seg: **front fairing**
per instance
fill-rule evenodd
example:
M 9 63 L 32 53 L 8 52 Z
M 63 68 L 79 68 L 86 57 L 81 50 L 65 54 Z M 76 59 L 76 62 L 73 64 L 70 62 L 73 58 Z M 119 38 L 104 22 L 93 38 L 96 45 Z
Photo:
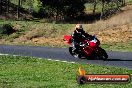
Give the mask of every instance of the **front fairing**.
M 94 38 L 91 38 L 91 40 L 85 40 L 84 44 L 85 42 L 85 46 L 87 42 L 88 43 L 86 47 L 83 48 L 84 52 L 89 56 L 92 52 L 98 48 L 100 43 L 98 39 L 96 37 L 92 37 Z

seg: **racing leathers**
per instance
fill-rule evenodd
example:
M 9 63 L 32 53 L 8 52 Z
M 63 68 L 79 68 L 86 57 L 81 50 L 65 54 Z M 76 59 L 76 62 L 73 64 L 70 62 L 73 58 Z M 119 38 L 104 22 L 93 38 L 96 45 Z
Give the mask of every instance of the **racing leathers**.
M 82 41 L 82 39 L 86 37 L 86 38 L 90 38 L 90 35 L 86 33 L 83 29 L 78 29 L 80 30 L 77 29 L 73 32 L 72 37 L 72 44 L 74 48 L 75 52 L 76 51 L 80 48 L 80 45 Z

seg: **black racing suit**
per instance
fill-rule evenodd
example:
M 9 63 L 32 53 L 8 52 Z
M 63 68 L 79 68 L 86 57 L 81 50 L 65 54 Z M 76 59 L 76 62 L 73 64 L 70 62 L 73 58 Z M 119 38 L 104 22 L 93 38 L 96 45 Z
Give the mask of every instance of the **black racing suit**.
M 72 37 L 72 43 L 75 50 L 78 50 L 80 47 L 80 43 L 81 43 L 83 38 L 84 38 L 83 36 L 87 37 L 86 38 L 90 38 L 92 36 L 88 34 L 82 29 L 77 30 L 79 29 L 77 29 L 73 32 Z

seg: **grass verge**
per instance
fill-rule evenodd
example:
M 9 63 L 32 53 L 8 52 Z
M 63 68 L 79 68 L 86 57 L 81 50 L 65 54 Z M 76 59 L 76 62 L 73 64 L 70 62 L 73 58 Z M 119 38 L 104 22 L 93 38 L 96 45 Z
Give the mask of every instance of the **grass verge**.
M 50 61 L 44 59 L 40 59 L 29 57 L 10 56 L 0 56 L 0 87 L 5 88 L 97 88 L 98 85 L 98 88 L 131 88 L 132 84 L 132 82 L 128 84 L 89 84 L 83 85 L 81 86 L 76 83 L 76 76 L 78 73 L 78 67 L 81 65 L 84 69 L 85 67 L 86 72 L 90 74 L 132 74 L 132 70 L 128 70 L 123 68 L 110 67 L 106 66 L 95 65 L 87 64 L 82 64 L 82 65 L 78 63 L 73 64 L 69 63 L 60 62 Z
M 125 42 L 113 43 L 101 44 L 102 45 L 100 46 L 106 50 L 111 51 L 115 51 L 128 52 L 132 52 L 132 41 L 128 41 L 130 42 Z

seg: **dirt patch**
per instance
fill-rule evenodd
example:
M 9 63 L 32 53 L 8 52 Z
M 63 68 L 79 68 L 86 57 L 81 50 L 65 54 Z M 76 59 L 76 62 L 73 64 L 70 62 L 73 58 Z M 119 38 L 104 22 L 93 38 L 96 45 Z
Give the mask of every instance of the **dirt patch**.
M 104 31 L 100 32 L 101 31 L 97 32 L 97 35 L 100 41 L 104 43 L 107 43 L 112 42 L 110 43 L 115 42 L 121 42 L 132 41 L 132 24 L 128 25 L 125 25 L 116 27 L 112 29 L 108 29 Z
M 102 42 L 100 43 L 111 43 L 115 42 L 113 43 L 118 42 L 123 42 L 132 41 L 132 24 L 128 25 L 125 25 L 113 28 L 114 29 L 108 29 L 104 31 L 98 31 L 96 32 L 97 34 L 98 39 Z M 39 44 L 37 45 L 43 44 L 55 46 L 61 46 L 65 45 L 64 40 L 63 42 L 63 38 L 62 36 L 59 38 L 43 38 L 45 37 L 32 38 L 31 42 L 35 44 Z
M 34 38 L 31 40 L 32 42 L 33 43 L 41 45 L 43 44 L 47 45 L 56 46 L 64 46 L 65 42 L 64 44 L 63 38 L 48 38 L 41 37 L 37 38 Z
M 106 29 L 103 31 L 96 31 L 96 34 L 99 39 L 102 43 L 107 43 L 111 42 L 109 43 L 118 42 L 123 42 L 132 41 L 132 22 L 131 24 L 121 25 L 123 26 L 118 26 L 111 28 Z M 62 39 L 63 41 L 62 37 L 63 38 L 61 35 L 62 38 L 45 38 L 41 37 L 39 38 L 35 38 L 31 39 L 34 40 L 32 41 L 39 44 L 40 43 L 49 43 L 50 45 L 50 43 L 54 45 L 58 45 L 58 44 L 62 45 L 65 44 L 61 42 L 63 42 Z
M 121 10 L 125 11 L 128 10 L 132 10 L 132 5 L 128 5 L 126 6 L 121 8 Z

